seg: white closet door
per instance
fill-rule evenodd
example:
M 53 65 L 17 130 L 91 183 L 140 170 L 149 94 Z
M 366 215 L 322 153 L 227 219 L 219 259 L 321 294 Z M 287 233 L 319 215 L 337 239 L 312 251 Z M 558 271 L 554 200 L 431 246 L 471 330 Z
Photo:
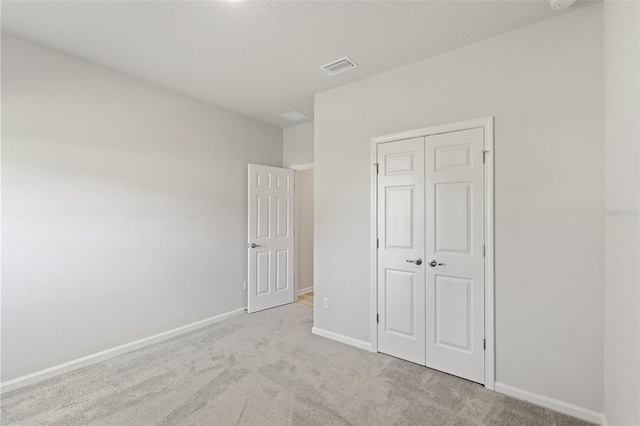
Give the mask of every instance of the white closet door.
M 427 366 L 479 383 L 484 383 L 484 266 L 483 151 L 484 136 L 482 127 L 425 137 L 427 164 L 426 170 L 426 298 L 427 302 L 426 361 Z
M 379 165 L 378 184 L 378 233 L 379 239 L 378 264 L 378 351 L 423 365 L 425 361 L 425 272 L 424 255 L 425 251 L 424 228 L 424 137 L 406 140 L 379 144 L 377 155 Z

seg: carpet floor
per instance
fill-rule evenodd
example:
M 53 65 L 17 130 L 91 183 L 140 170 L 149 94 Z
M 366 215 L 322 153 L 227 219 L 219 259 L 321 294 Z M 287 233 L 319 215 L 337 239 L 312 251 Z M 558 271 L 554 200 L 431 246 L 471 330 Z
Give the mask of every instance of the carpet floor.
M 487 390 L 477 384 L 385 355 L 370 353 L 311 334 L 312 308 L 299 304 L 292 304 L 250 315 L 244 314 L 190 333 L 19 389 L 4 394 L 1 398 L 1 423 L 8 425 L 73 425 L 82 424 L 105 425 L 462 425 L 538 425 L 577 426 L 589 423 Z

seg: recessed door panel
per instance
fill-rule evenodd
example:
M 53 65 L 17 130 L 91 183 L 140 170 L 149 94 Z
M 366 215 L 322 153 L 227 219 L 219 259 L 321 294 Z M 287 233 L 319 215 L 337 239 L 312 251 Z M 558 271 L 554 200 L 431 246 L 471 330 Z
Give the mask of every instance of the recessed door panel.
M 271 197 L 268 195 L 258 195 L 256 201 L 257 212 L 256 215 L 256 228 L 257 232 L 255 238 L 261 239 L 262 238 L 270 238 L 271 216 Z
M 288 277 L 289 271 L 288 263 L 289 255 L 289 250 L 277 250 L 276 253 L 276 290 L 279 291 L 288 290 L 289 281 Z
M 276 210 L 277 220 L 276 218 L 277 225 L 276 236 L 280 238 L 289 236 L 290 225 L 289 204 L 289 197 L 277 197 L 276 200 L 277 206 Z
M 471 246 L 472 229 L 471 212 L 471 196 L 472 182 L 449 182 L 435 184 L 435 195 L 434 199 L 435 209 L 435 226 L 434 230 L 435 234 L 436 252 L 469 253 Z
M 385 329 L 387 332 L 398 333 L 406 336 L 415 338 L 415 328 L 414 317 L 416 305 L 415 291 L 416 293 L 414 278 L 416 273 L 387 269 L 385 276 L 385 300 L 386 306 Z
M 385 174 L 388 176 L 406 174 L 410 174 L 414 173 L 414 166 L 415 162 L 414 157 L 415 153 L 412 151 L 408 152 L 403 152 L 399 153 L 387 154 L 384 156 L 385 168 Z
M 413 239 L 414 235 L 414 186 L 401 186 L 399 187 L 388 187 L 386 196 L 387 200 L 386 222 L 385 226 L 386 232 L 386 247 L 389 249 L 414 249 L 414 243 Z
M 290 179 L 289 176 L 276 175 L 276 188 L 278 189 L 289 190 Z
M 256 174 L 256 178 L 257 182 L 256 187 L 262 189 L 270 189 L 271 187 L 271 175 L 268 171 L 263 173 L 258 173 Z
M 436 344 L 441 345 L 460 350 L 470 351 L 473 331 L 471 326 L 472 312 L 472 279 L 435 275 L 435 293 L 433 297 L 435 301 L 435 314 Z
M 268 294 L 270 287 L 270 253 L 267 251 L 261 251 L 256 254 L 256 294 L 259 295 Z
M 434 153 L 434 171 L 444 171 L 468 168 L 472 167 L 472 144 L 461 144 L 463 145 L 443 146 L 435 148 Z

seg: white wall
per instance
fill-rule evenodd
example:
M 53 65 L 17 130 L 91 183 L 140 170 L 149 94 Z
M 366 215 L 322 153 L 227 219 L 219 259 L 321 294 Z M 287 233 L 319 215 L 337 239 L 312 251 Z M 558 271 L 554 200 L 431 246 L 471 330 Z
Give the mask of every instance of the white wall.
M 597 4 L 426 60 L 315 95 L 315 288 L 317 301 L 330 296 L 331 310 L 315 309 L 315 327 L 365 342 L 371 341 L 370 295 L 370 137 L 475 118 L 495 115 L 496 231 L 496 300 L 497 382 L 600 412 L 603 408 L 603 280 L 604 276 L 603 65 L 602 6 Z
M 283 130 L 49 49 L 2 34 L 2 381 L 246 306 L 246 292 L 241 289 L 246 273 L 247 162 L 281 166 Z
M 301 290 L 313 287 L 313 271 L 314 265 L 313 261 L 314 253 L 313 249 L 314 243 L 314 223 L 313 219 L 314 213 L 314 170 L 304 170 L 302 171 L 296 171 L 296 249 L 296 289 Z
M 638 2 L 606 0 L 604 4 L 605 83 L 605 207 L 611 215 L 605 217 L 606 246 L 605 285 L 605 415 L 610 425 L 630 425 L 634 417 L 636 425 L 640 425 L 640 283 L 640 246 L 638 237 L 640 232 L 638 212 L 640 208 L 640 187 L 639 183 L 640 155 L 639 103 L 640 93 L 640 7 Z
M 294 165 L 306 164 L 314 162 L 314 123 L 310 122 L 285 128 L 283 129 L 283 166 L 288 167 Z

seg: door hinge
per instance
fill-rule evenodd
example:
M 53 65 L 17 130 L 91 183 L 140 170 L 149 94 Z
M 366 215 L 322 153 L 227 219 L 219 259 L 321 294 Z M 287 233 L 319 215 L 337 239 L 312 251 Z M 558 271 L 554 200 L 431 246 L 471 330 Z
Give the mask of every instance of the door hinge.
M 376 168 L 376 174 L 379 174 L 379 163 L 374 163 L 374 165 Z
M 483 339 L 483 350 L 486 350 L 486 339 L 487 338 Z
M 379 314 L 376 314 L 376 322 L 379 323 Z
M 377 247 L 379 250 L 379 239 L 377 239 Z
M 483 257 L 486 257 L 486 245 L 483 245 Z
M 483 157 L 483 163 L 486 163 L 486 154 L 490 151 L 484 150 L 482 151 Z

